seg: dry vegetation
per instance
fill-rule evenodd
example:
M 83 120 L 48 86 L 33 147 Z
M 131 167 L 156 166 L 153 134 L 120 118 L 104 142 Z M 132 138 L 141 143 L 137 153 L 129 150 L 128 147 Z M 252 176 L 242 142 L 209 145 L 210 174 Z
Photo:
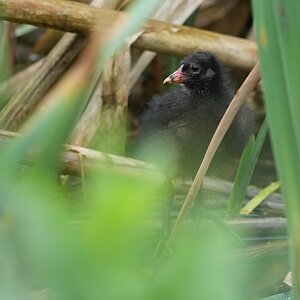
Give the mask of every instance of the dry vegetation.
M 119 36 L 129 21 L 126 11 L 134 1 L 126 0 L 113 1 L 107 0 L 80 1 L 46 0 L 0 0 L 0 18 L 7 21 L 4 33 L 7 46 L 7 67 L 10 75 L 0 82 L 0 149 L 9 149 L 6 145 L 14 145 L 10 141 L 20 140 L 24 148 L 17 173 L 25 173 L 36 165 L 41 166 L 55 156 L 59 158 L 58 187 L 66 190 L 67 206 L 88 205 L 90 193 L 99 192 L 99 186 L 87 191 L 94 174 L 106 174 L 110 178 L 125 176 L 136 182 L 144 181 L 159 188 L 160 192 L 151 194 L 151 198 L 164 199 L 166 191 L 162 191 L 166 177 L 155 165 L 128 157 L 127 152 L 134 142 L 139 126 L 139 119 L 152 95 L 163 92 L 162 79 L 173 70 L 179 58 L 197 50 L 210 51 L 216 54 L 230 71 L 232 79 L 239 90 L 219 126 L 193 183 L 173 182 L 176 197 L 172 204 L 169 223 L 174 227 L 167 231 L 162 215 L 163 200 L 159 200 L 155 212 L 147 222 L 148 252 L 169 257 L 179 229 L 192 228 L 197 234 L 201 217 L 205 220 L 204 229 L 211 223 L 229 233 L 230 239 L 239 240 L 244 245 L 235 252 L 237 261 L 245 259 L 262 261 L 266 259 L 272 262 L 251 272 L 252 276 L 245 288 L 249 295 L 243 299 L 257 299 L 287 289 L 281 281 L 288 271 L 285 211 L 281 195 L 273 190 L 263 197 L 264 203 L 250 211 L 250 217 L 234 216 L 224 218 L 232 189 L 233 183 L 205 177 L 210 161 L 239 108 L 247 100 L 255 111 L 258 133 L 265 115 L 262 99 L 257 49 L 252 21 L 251 2 L 244 0 L 167 0 L 161 2 L 147 20 L 140 20 L 141 26 L 126 33 L 126 40 Z M 277 180 L 270 143 L 267 137 L 258 160 L 251 183 L 257 187 L 249 186 L 245 191 L 245 198 L 240 199 L 241 205 L 250 200 L 273 181 Z M 22 141 L 39 127 L 43 128 L 49 119 L 51 124 L 62 122 L 62 132 L 57 124 L 28 148 Z M 189 212 L 202 184 L 203 212 L 197 216 L 193 211 L 200 210 L 196 206 Z M 260 270 L 269 278 L 262 283 L 259 276 Z M 122 46 L 112 53 L 109 44 Z M 148 196 L 138 192 L 138 198 L 142 201 Z M 26 33 L 24 24 L 34 25 Z M 78 221 L 81 225 L 89 220 L 84 217 Z M 281 257 L 276 263 L 272 260 L 276 254 Z M 156 262 L 150 267 L 157 269 Z M 272 267 L 277 271 L 271 274 Z M 73 116 L 68 117 L 69 110 Z M 51 152 L 52 145 L 56 150 Z

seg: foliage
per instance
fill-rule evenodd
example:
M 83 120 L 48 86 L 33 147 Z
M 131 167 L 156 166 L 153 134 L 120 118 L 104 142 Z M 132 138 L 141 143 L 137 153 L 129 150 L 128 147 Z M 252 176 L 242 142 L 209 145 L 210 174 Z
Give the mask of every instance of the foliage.
M 1 21 L 0 22 L 0 83 L 6 79 L 4 78 L 7 78 L 9 71 L 8 59 L 7 52 L 8 51 L 7 46 L 7 38 L 6 33 L 5 22 Z
M 229 215 L 234 215 L 238 214 L 241 208 L 245 198 L 247 189 L 254 171 L 260 151 L 266 136 L 268 128 L 267 120 L 265 119 L 257 136 L 255 140 L 252 137 L 249 141 L 244 150 L 240 161 L 239 166 L 234 182 L 234 184 L 228 204 L 227 211 Z
M 273 148 L 276 160 L 276 163 L 282 186 L 282 190 L 286 203 L 291 243 L 291 253 L 293 277 L 293 283 L 295 288 L 294 297 L 299 297 L 300 291 L 300 287 L 299 280 L 300 276 L 299 251 L 300 240 L 299 236 L 300 218 L 300 171 L 299 167 L 300 163 L 300 146 L 299 142 L 300 130 L 298 117 L 300 112 L 299 100 L 300 94 L 300 88 L 298 83 L 300 62 L 299 55 L 300 45 L 298 37 L 300 32 L 299 12 L 300 6 L 299 1 L 293 0 L 287 2 L 279 0 L 268 1 L 268 3 L 264 1 L 255 0 L 253 4 L 255 19 L 256 31 L 261 61 L 261 69 L 265 94 L 265 103 L 269 122 Z
M 267 251 L 247 253 L 245 245 L 221 222 L 213 222 L 208 217 L 197 227 L 185 226 L 171 251 L 166 257 L 153 257 L 154 252 L 162 232 L 153 230 L 153 215 L 157 214 L 157 207 L 165 205 L 161 186 L 145 179 L 117 173 L 112 170 L 96 171 L 88 175 L 88 180 L 81 178 L 84 189 L 71 194 L 68 185 L 61 187 L 59 161 L 62 144 L 66 142 L 85 101 L 89 88 L 88 79 L 80 86 L 55 94 L 55 101 L 38 117 L 33 117 L 27 126 L 23 136 L 8 143 L 0 154 L 1 171 L 0 176 L 0 299 L 38 299 L 38 292 L 43 292 L 51 299 L 164 299 L 221 299 L 235 300 L 256 298 L 277 280 L 272 277 L 264 287 L 252 284 L 256 278 L 261 279 L 267 271 L 281 278 L 280 268 L 273 263 L 278 261 L 278 255 L 272 256 Z M 262 49 L 262 70 L 265 84 L 270 125 L 276 157 L 284 191 L 289 204 L 289 217 L 292 221 L 290 226 L 292 234 L 295 225 L 293 209 L 298 209 L 292 199 L 298 199 L 299 160 L 297 138 L 299 129 L 294 114 L 289 116 L 291 109 L 281 99 L 287 99 L 290 106 L 296 109 L 297 104 L 293 93 L 288 93 L 284 84 L 290 81 L 287 74 L 288 63 L 281 65 L 282 59 L 275 48 L 271 55 Z M 122 45 L 123 37 L 133 32 L 152 9 L 156 1 L 139 1 L 132 8 L 128 27 L 124 26 L 118 37 L 100 49 L 100 61 L 94 63 L 99 66 Z M 261 136 L 253 147 L 248 165 L 247 177 L 251 172 L 266 131 L 264 122 Z M 267 10 L 257 1 L 255 5 L 259 36 L 259 28 L 272 31 L 263 21 L 262 13 Z M 279 74 L 268 74 L 269 54 L 272 59 L 272 67 L 278 68 Z M 30 166 L 24 167 L 24 160 L 34 154 L 36 159 Z M 275 75 L 276 92 L 270 91 L 271 82 L 268 78 Z M 1 74 L 5 73 L 4 64 L 0 64 Z M 281 50 L 286 55 L 287 48 L 282 45 Z M 70 177 L 66 182 L 71 184 L 74 178 Z M 239 194 L 244 194 L 247 183 Z M 283 113 L 282 118 L 278 116 L 279 110 Z M 270 99 L 276 104 L 273 108 Z

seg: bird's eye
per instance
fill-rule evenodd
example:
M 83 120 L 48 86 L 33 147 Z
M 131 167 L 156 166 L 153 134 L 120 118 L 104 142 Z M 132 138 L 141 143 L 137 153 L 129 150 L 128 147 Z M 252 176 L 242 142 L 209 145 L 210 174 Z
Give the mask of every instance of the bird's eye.
M 181 70 L 183 71 L 187 71 L 189 67 L 189 65 L 185 64 L 183 65 Z
M 199 70 L 199 66 L 192 66 L 191 69 L 191 71 L 196 72 L 200 71 Z

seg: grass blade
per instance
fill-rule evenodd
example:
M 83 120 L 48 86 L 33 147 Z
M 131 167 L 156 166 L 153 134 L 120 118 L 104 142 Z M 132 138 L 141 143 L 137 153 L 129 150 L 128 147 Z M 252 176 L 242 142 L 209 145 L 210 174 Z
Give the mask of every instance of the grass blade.
M 280 188 L 280 182 L 274 182 L 276 183 L 272 183 L 262 190 L 256 195 L 241 209 L 240 214 L 245 215 L 249 214 L 259 205 L 270 195 L 278 189 Z
M 293 296 L 298 299 L 300 292 L 300 258 L 299 254 L 300 244 L 300 237 L 299 233 L 300 227 L 300 175 L 299 142 L 300 129 L 299 124 L 295 118 L 295 114 L 299 113 L 299 103 L 300 93 L 297 73 L 296 67 L 299 71 L 300 61 L 299 55 L 295 55 L 299 48 L 299 38 L 298 33 L 300 29 L 299 20 L 300 3 L 296 0 L 284 1 L 265 1 L 253 0 L 254 18 L 261 62 L 261 70 L 265 94 L 265 104 L 270 126 L 271 139 L 278 172 L 282 186 L 282 190 L 287 208 L 288 225 L 291 242 L 290 254 L 293 277 Z M 284 44 L 289 45 L 289 48 L 282 45 Z
M 268 124 L 266 119 L 265 119 L 257 136 L 256 140 L 252 139 L 249 141 L 246 147 L 243 152 L 238 169 L 235 179 L 233 187 L 228 204 L 227 211 L 229 215 L 237 215 L 241 208 L 245 198 L 248 186 L 252 177 L 256 164 L 261 149 L 267 133 L 268 128 Z

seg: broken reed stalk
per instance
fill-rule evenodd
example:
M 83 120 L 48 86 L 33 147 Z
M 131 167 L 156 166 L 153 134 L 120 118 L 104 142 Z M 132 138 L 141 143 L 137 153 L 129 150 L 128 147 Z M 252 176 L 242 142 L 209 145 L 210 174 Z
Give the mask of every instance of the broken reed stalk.
M 116 39 L 124 27 L 128 29 L 131 19 L 126 15 L 120 15 L 108 29 L 103 29 L 96 26 L 95 29 L 95 33 L 90 36 L 88 43 L 81 55 L 76 62 L 46 97 L 34 115 L 21 129 L 25 132 L 32 132 L 32 128 L 36 129 L 43 120 L 49 118 L 49 113 L 56 112 L 59 108 L 60 112 L 60 116 L 63 117 L 65 112 L 67 113 L 74 108 L 78 108 L 79 105 L 82 106 L 82 97 L 79 96 L 85 92 L 96 74 L 94 70 L 100 70 L 103 66 L 105 57 L 99 60 L 100 53 L 103 54 L 104 45 L 107 45 L 111 41 Z M 100 166 L 105 169 L 105 171 L 112 173 L 114 172 L 114 166 L 107 164 L 105 167 L 104 164 Z M 69 125 L 75 120 L 76 114 L 78 111 L 73 110 L 74 115 L 69 117 L 71 117 Z M 111 54 L 113 50 L 117 49 L 118 44 L 115 44 L 110 53 L 104 52 L 106 55 Z M 84 154 L 81 153 L 79 163 L 83 161 Z M 156 178 L 152 178 L 154 182 L 158 182 Z M 93 168 L 93 164 L 86 167 Z M 129 170 L 134 173 L 134 168 Z M 49 141 L 42 139 L 45 143 Z M 71 152 L 67 152 L 70 156 Z M 76 158 L 76 164 L 78 161 Z
M 222 60 L 225 65 L 239 69 L 251 70 L 257 61 L 257 51 L 255 42 L 243 39 L 184 26 L 173 25 L 168 23 L 154 20 L 150 20 L 142 27 L 142 33 L 132 45 L 145 50 L 150 50 L 160 53 L 180 56 L 184 56 L 198 50 L 207 51 L 212 51 Z M 78 33 L 85 34 L 92 30 L 98 21 L 100 28 L 109 28 L 118 17 L 125 13 L 109 10 L 98 9 L 85 4 L 68 1 L 54 0 L 0 0 L 0 18 L 19 23 L 25 23 L 67 31 Z
M 62 167 L 62 173 L 67 174 L 81 176 L 82 167 L 87 172 L 105 171 L 107 172 L 131 176 L 142 179 L 149 180 L 158 184 L 163 184 L 166 176 L 162 173 L 152 164 L 129 158 L 114 155 L 72 145 L 64 145 L 64 151 L 61 157 Z M 18 138 L 22 135 L 13 132 L 0 130 L 0 147 L 3 148 L 14 138 Z M 25 159 L 25 163 L 29 164 L 35 161 L 34 153 L 33 155 L 28 155 Z
M 98 82 L 95 90 L 84 112 L 76 126 L 71 137 L 71 143 L 76 145 L 87 146 L 93 141 L 97 148 L 103 151 L 117 154 L 121 154 L 125 152 L 126 134 L 126 121 L 128 98 L 129 89 L 128 86 L 128 74 L 130 70 L 130 51 L 127 45 L 121 50 L 117 52 L 110 62 L 105 64 L 101 79 Z
M 31 50 L 32 53 L 38 56 L 42 56 L 46 55 L 52 50 L 62 37 L 64 34 L 64 32 L 56 30 L 51 29 L 47 29 L 43 34 L 36 42 L 33 46 Z
M 166 175 L 160 172 L 155 165 L 149 163 L 134 159 L 106 153 L 86 148 L 67 144 L 69 145 L 64 145 L 64 151 L 61 157 L 62 167 L 63 174 L 78 176 L 82 176 L 82 168 L 86 174 L 95 171 L 108 170 L 112 169 L 112 173 L 134 176 L 148 180 L 154 181 L 158 184 L 163 185 Z M 209 178 L 206 177 L 203 182 L 203 189 L 212 192 L 222 194 L 226 197 L 231 194 L 232 184 L 233 183 L 222 180 Z M 270 209 L 283 215 L 285 210 L 281 194 L 274 193 L 267 198 L 264 203 L 264 209 Z M 4 148 L 12 139 L 21 137 L 21 134 L 9 131 L 0 130 L 0 148 Z M 177 182 L 173 183 L 175 190 L 181 193 L 187 193 L 191 185 L 186 182 Z M 209 199 L 205 205 L 216 208 L 225 208 L 227 204 L 227 201 L 218 201 L 218 203 L 213 203 Z M 262 190 L 251 186 L 247 191 L 247 198 L 251 198 Z M 25 159 L 25 163 L 29 164 L 35 161 L 35 157 L 28 155 Z M 177 201 L 181 203 L 181 199 Z M 152 175 L 154 178 L 150 179 Z
M 50 88 L 67 68 L 75 58 L 86 43 L 86 37 L 68 33 L 67 32 L 42 62 L 35 63 L 31 70 L 30 66 L 25 73 L 21 73 L 23 80 L 26 75 L 31 79 L 28 84 L 28 79 L 23 81 L 26 83 L 19 91 L 10 101 L 0 113 L 0 128 L 8 130 L 17 130 L 31 113 L 43 98 Z M 100 6 L 104 0 L 93 0 L 91 5 L 96 6 Z M 17 77 L 11 82 L 16 84 Z M 6 89 L 7 85 L 1 88 Z M 1 9 L 1 1 L 0 3 L 0 11 Z
M 235 95 L 218 126 L 207 149 L 207 150 L 201 164 L 193 182 L 179 214 L 166 244 L 163 254 L 167 252 L 174 240 L 180 227 L 200 188 L 206 173 L 214 155 L 223 138 L 240 108 L 244 103 L 247 97 L 255 88 L 260 81 L 259 64 L 257 63 Z
M 41 60 L 37 62 L 32 64 L 24 69 L 25 70 L 20 71 L 2 83 L 0 85 L 0 95 L 1 101 L 0 105 L 2 106 L 6 104 L 10 99 L 12 97 L 28 83 L 28 80 L 30 80 L 41 66 L 43 60 Z
M 103 81 L 102 98 L 103 104 L 101 114 L 101 121 L 98 115 L 98 120 L 96 123 L 97 127 L 94 135 L 94 141 L 97 146 L 97 149 L 107 152 L 121 155 L 125 153 L 126 141 L 126 123 L 129 88 L 129 80 L 128 75 L 130 71 L 130 61 L 131 61 L 129 45 L 126 45 L 116 53 L 112 59 L 112 61 L 107 64 L 103 73 Z
M 53 50 L 48 55 L 39 66 L 39 68 L 33 75 L 31 79 L 8 103 L 0 113 L 0 128 L 7 130 L 17 130 L 27 118 L 32 111 L 42 99 L 48 91 L 51 86 L 56 82 L 59 77 L 67 68 L 77 55 L 84 45 L 85 41 L 85 37 L 76 36 L 75 34 L 67 33 L 61 40 Z
M 129 45 L 126 45 L 124 49 L 120 50 L 110 61 L 105 63 L 101 78 L 99 77 L 95 85 L 93 93 L 71 136 L 70 143 L 76 145 L 87 147 L 93 141 L 97 148 L 103 151 L 117 154 L 121 154 L 125 152 L 126 122 L 126 117 L 129 91 L 128 86 L 128 75 L 130 71 L 130 54 Z M 112 8 L 116 7 L 117 3 L 109 0 L 102 0 L 102 4 L 106 7 Z M 118 5 L 122 5 L 123 2 Z
M 70 138 L 70 143 L 75 145 L 79 145 L 84 147 L 88 146 L 98 128 L 99 124 L 101 121 L 101 113 L 103 105 L 102 96 L 102 92 L 103 88 L 102 81 L 101 77 L 100 77 L 94 89 L 87 105 L 84 111 L 76 125 L 74 129 Z

